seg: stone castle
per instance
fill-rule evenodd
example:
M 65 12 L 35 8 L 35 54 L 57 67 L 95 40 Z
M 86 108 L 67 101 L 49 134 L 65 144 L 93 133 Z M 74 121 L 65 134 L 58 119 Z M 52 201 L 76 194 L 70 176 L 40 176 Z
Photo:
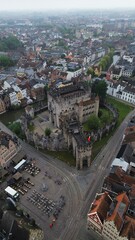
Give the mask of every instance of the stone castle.
M 73 154 L 76 159 L 76 167 L 81 170 L 85 166 L 89 167 L 91 163 L 91 155 L 92 147 L 90 142 L 88 142 L 86 136 L 84 136 L 81 128 L 82 124 L 86 122 L 89 116 L 92 114 L 98 115 L 99 105 L 99 97 L 93 97 L 91 93 L 91 88 L 84 82 L 80 82 L 75 84 L 71 83 L 70 85 L 59 88 L 50 88 L 48 95 L 48 108 L 50 116 L 50 120 L 54 126 L 62 130 L 63 135 L 66 143 L 67 143 L 68 149 L 73 149 Z

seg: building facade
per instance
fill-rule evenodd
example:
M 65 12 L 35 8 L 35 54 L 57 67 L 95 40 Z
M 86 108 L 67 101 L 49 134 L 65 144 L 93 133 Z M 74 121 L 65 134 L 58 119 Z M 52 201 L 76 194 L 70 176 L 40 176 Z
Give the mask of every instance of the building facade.
M 12 136 L 2 131 L 0 133 L 0 166 L 4 167 L 8 166 L 10 162 L 16 154 L 17 154 L 21 147 L 20 146 L 18 143 L 18 139 L 17 141 L 16 137 L 12 137 Z
M 91 228 L 99 234 L 102 235 L 102 233 L 104 221 L 106 219 L 107 213 L 109 209 L 112 202 L 112 200 L 108 193 L 106 191 L 105 193 L 97 194 L 94 201 L 91 205 L 90 210 L 87 216 L 87 228 L 89 229 Z
M 4 102 L 1 98 L 0 100 L 0 114 L 4 113 L 5 111 L 6 113 L 6 107 Z
M 97 98 L 92 98 L 91 94 L 91 90 L 85 85 L 81 83 L 77 83 L 79 84 L 67 86 L 60 89 L 55 89 L 51 90 L 48 94 L 48 109 L 50 113 L 50 117 L 51 121 L 54 125 L 56 127 L 60 128 L 61 126 L 61 118 L 64 114 L 64 116 L 68 116 L 72 114 L 75 114 L 77 119 L 81 124 L 85 122 L 86 122 L 91 113 L 92 114 L 98 115 L 99 103 L 99 99 Z
M 119 194 L 112 197 L 110 197 L 110 193 L 106 192 L 102 192 L 104 193 L 97 194 L 94 201 L 91 206 L 89 212 L 87 216 L 87 227 L 88 229 L 92 228 L 92 229 L 103 237 L 103 239 L 108 240 L 126 240 L 133 239 L 135 226 L 133 228 L 132 223 L 133 221 L 134 223 L 134 219 L 126 215 L 127 214 L 130 203 L 130 201 L 125 191 Z

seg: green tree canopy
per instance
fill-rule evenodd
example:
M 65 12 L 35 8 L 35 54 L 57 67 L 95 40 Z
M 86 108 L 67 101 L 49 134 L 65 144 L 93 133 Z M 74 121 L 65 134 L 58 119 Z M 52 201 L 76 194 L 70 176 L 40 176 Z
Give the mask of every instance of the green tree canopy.
M 46 128 L 45 131 L 45 135 L 49 137 L 51 133 L 51 129 L 50 128 Z
M 94 114 L 92 114 L 88 119 L 86 123 L 89 130 L 98 130 L 100 126 L 100 121 L 98 117 Z
M 101 59 L 99 63 L 99 64 L 102 68 L 103 71 L 108 69 L 110 65 L 113 61 L 113 57 L 114 51 L 113 49 L 110 49 L 110 52 L 103 57 Z
M 20 122 L 13 122 L 15 123 L 11 123 L 9 126 L 9 127 L 12 131 L 18 135 L 19 134 L 21 130 L 21 126 Z
M 17 48 L 22 46 L 22 44 L 15 36 L 11 35 L 10 36 L 2 38 L 0 38 L 0 51 L 1 51 L 16 50 Z
M 107 66 L 108 63 L 106 59 L 104 58 L 102 58 L 99 64 L 102 68 L 102 70 L 105 70 Z
M 90 67 L 91 68 L 88 68 L 87 73 L 88 77 L 90 74 L 93 78 L 95 75 L 94 71 L 92 67 Z
M 21 123 L 19 122 L 14 122 L 10 124 L 9 123 L 9 127 L 8 125 L 9 129 L 11 129 L 11 131 L 13 131 L 19 138 L 24 139 L 25 137 L 24 133 L 22 132 Z
M 92 86 L 92 92 L 99 96 L 100 100 L 100 101 L 104 102 L 104 101 L 106 98 L 107 89 L 107 85 L 105 81 L 103 80 L 99 80 L 101 81 L 95 81 Z
M 1 55 L 0 58 L 0 66 L 3 67 L 8 67 L 13 65 L 13 61 L 7 56 L 5 55 Z

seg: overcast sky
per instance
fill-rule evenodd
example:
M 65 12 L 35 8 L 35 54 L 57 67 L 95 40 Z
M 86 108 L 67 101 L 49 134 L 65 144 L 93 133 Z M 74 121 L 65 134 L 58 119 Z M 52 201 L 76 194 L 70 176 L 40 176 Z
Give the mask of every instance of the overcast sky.
M 94 9 L 98 8 L 96 9 L 116 8 L 114 9 L 121 8 L 131 8 L 131 9 L 135 8 L 135 0 L 0 0 L 0 10 L 37 10 L 60 9 Z

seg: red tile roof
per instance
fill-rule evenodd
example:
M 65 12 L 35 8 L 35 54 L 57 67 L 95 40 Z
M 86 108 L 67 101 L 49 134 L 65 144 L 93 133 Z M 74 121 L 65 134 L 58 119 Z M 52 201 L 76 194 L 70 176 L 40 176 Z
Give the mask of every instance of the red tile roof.
M 120 235 L 123 237 L 130 237 L 130 239 L 133 238 L 131 239 L 135 239 L 135 219 L 132 218 L 128 216 L 125 216 L 125 221 L 122 229 Z
M 122 169 L 121 167 L 118 167 L 116 168 L 114 173 L 109 175 L 106 179 L 109 181 L 107 182 L 113 182 L 111 181 L 118 182 L 120 182 L 118 183 L 122 182 L 127 184 L 131 186 L 131 185 L 135 184 L 135 178 L 131 176 L 126 174 Z
M 126 143 L 135 142 L 135 132 L 131 132 L 131 133 L 126 135 L 124 139 L 124 143 Z
M 131 127 L 127 127 L 125 130 L 125 135 L 129 134 L 134 132 L 135 134 L 135 126 L 129 126 Z
M 115 226 L 116 226 L 118 231 L 120 230 L 123 223 L 123 217 L 127 210 L 130 202 L 125 192 L 123 193 L 118 195 L 116 198 L 117 203 L 115 208 L 114 209 L 111 215 L 107 217 L 107 219 L 105 220 L 110 221 L 114 221 Z
M 94 203 L 93 203 L 90 211 L 88 215 L 89 216 L 93 213 L 97 213 L 102 223 L 104 223 L 102 222 L 106 219 L 107 213 L 110 207 L 110 205 L 112 201 L 109 195 L 109 193 L 105 192 L 101 194 L 99 194 L 97 195 L 95 201 L 94 199 Z

